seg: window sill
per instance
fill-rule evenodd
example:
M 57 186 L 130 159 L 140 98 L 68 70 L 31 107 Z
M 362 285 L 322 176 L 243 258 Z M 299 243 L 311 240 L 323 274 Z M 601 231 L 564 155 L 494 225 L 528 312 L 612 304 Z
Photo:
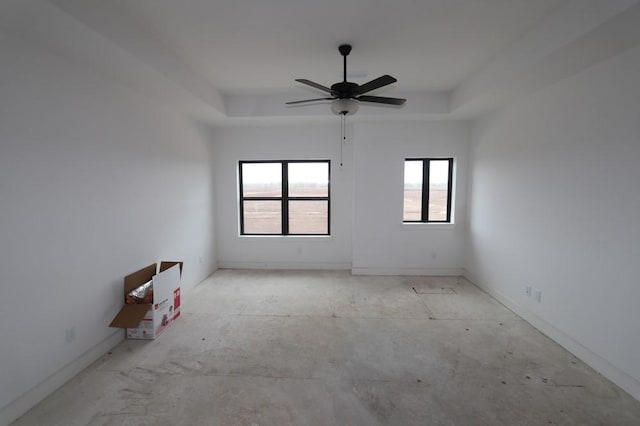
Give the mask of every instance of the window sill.
M 404 229 L 415 231 L 416 230 L 452 230 L 456 227 L 455 223 L 407 223 L 403 222 L 400 226 Z
M 238 235 L 238 239 L 249 239 L 257 241 L 261 240 L 264 241 L 276 241 L 286 243 L 312 242 L 329 242 L 333 239 L 333 235 Z

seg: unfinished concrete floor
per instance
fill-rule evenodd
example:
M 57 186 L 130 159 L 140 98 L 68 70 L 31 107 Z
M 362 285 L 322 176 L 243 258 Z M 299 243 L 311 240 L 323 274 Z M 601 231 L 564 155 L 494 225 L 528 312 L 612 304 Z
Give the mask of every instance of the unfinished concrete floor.
M 377 277 L 351 276 L 348 272 L 252 271 L 220 270 L 183 297 L 183 316 L 156 341 L 125 341 L 18 420 L 15 425 L 468 425 L 640 425 L 640 404 L 462 277 Z

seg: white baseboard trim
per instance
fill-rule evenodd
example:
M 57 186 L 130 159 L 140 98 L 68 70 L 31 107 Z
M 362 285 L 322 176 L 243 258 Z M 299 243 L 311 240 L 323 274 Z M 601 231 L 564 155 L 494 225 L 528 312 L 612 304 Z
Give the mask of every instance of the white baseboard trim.
M 213 267 L 207 272 L 199 278 L 194 281 L 189 285 L 185 286 L 183 281 L 181 284 L 181 290 L 182 294 L 186 294 L 205 280 L 212 276 L 218 269 L 217 263 L 216 262 L 216 266 Z
M 634 398 L 640 401 L 640 381 L 621 370 L 599 355 L 595 353 L 567 334 L 543 319 L 494 288 L 476 279 L 468 271 L 464 270 L 463 276 L 468 280 L 489 294 L 501 303 L 525 320 L 534 327 L 578 358 L 628 393 Z
M 335 262 L 254 262 L 232 261 L 218 261 L 218 269 L 258 269 L 281 270 L 351 270 L 351 263 Z
M 118 344 L 124 339 L 124 333 L 121 329 L 114 332 L 106 338 L 86 351 L 78 357 L 64 366 L 60 369 L 10 403 L 0 409 L 0 425 L 4 426 L 8 425 L 21 416 L 57 389 L 70 380 Z
M 390 275 L 413 276 L 420 276 L 424 275 L 437 276 L 458 276 L 463 274 L 463 268 L 407 268 L 385 267 L 355 267 L 351 269 L 352 275 Z

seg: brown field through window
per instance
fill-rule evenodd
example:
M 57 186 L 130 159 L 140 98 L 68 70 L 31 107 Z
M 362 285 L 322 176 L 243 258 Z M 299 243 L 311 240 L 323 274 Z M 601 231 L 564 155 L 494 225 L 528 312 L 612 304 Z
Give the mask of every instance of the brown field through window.
M 403 222 L 438 222 L 451 223 L 451 204 L 453 169 L 453 158 L 420 158 L 418 159 L 406 159 L 404 166 L 404 189 Z
M 330 160 L 281 160 L 279 161 L 239 161 L 240 210 L 240 227 L 241 235 L 330 235 Z

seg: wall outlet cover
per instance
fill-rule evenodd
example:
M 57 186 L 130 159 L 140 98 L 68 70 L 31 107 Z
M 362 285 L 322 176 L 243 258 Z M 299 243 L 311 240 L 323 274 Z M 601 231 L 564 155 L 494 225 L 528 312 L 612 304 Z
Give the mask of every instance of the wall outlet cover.
M 542 294 L 542 290 L 536 289 L 534 293 L 534 297 L 537 302 L 541 302 Z

